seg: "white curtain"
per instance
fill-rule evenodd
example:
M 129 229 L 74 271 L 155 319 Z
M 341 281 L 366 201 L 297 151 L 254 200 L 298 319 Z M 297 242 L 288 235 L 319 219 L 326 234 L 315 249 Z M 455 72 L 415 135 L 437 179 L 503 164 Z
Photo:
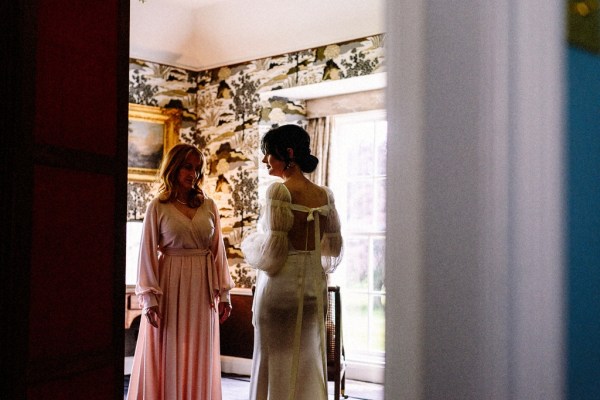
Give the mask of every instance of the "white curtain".
M 328 182 L 328 171 L 331 128 L 330 117 L 326 116 L 308 120 L 307 131 L 310 136 L 310 143 L 311 153 L 319 159 L 319 162 L 315 171 L 308 175 L 308 178 L 316 184 L 324 186 L 327 186 Z

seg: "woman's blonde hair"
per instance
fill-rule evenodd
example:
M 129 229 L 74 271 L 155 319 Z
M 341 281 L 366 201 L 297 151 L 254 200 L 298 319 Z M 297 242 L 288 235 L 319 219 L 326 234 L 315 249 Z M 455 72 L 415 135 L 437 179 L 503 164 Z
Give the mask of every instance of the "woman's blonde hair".
M 194 154 L 198 156 L 200 161 L 198 177 L 194 182 L 186 200 L 189 206 L 194 208 L 200 206 L 204 199 L 204 194 L 201 188 L 203 181 L 203 170 L 205 162 L 202 152 L 194 145 L 183 143 L 179 143 L 170 149 L 166 156 L 164 157 L 159 170 L 159 182 L 158 193 L 159 201 L 164 202 L 175 200 L 177 194 L 175 190 L 177 184 L 178 174 L 186 159 L 190 154 Z

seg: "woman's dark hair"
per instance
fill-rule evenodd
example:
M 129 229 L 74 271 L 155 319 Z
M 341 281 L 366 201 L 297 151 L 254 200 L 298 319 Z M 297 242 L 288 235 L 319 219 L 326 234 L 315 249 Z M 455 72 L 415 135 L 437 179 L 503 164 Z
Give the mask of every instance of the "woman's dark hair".
M 270 154 L 276 158 L 286 163 L 286 166 L 293 162 L 297 164 L 304 173 L 309 173 L 315 170 L 319 161 L 318 158 L 310 154 L 310 136 L 303 128 L 297 125 L 290 124 L 281 126 L 272 129 L 265 134 L 261 141 L 261 149 L 264 154 Z M 287 149 L 293 149 L 293 159 L 289 155 Z

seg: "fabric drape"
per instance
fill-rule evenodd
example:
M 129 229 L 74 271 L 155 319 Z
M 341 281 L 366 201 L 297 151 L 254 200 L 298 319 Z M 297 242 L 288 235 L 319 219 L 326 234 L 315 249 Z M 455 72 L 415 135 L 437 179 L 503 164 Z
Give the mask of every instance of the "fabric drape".
M 329 115 L 324 117 L 309 119 L 308 122 L 307 131 L 310 137 L 310 152 L 320 160 L 315 171 L 307 176 L 314 183 L 321 186 L 327 186 L 328 182 L 328 172 L 330 148 L 331 124 Z

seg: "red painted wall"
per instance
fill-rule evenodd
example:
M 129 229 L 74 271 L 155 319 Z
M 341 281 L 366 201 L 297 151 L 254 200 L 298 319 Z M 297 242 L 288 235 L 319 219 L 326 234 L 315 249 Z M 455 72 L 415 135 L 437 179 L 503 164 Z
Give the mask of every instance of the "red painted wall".
M 8 47 L 8 69 L 1 79 L 11 95 L 7 109 L 13 111 L 12 120 L 3 126 L 1 185 L 4 189 L 1 206 L 9 212 L 2 247 L 2 304 L 8 328 L 2 334 L 2 370 L 7 373 L 0 397 L 14 399 L 123 399 L 123 317 L 126 204 L 129 0 L 78 1 L 7 1 L 2 6 L 3 15 L 10 15 L 11 39 L 1 42 Z

